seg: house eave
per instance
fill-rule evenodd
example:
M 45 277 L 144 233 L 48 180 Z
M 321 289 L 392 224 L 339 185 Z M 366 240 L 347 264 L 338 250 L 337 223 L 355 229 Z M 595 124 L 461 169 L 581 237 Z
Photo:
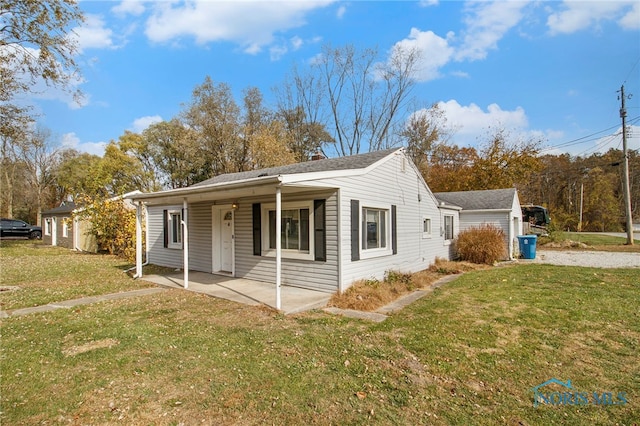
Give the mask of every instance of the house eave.
M 508 213 L 512 212 L 512 209 L 462 209 L 461 211 L 464 213 Z
M 160 192 L 135 194 L 129 197 L 133 202 L 141 202 L 148 205 L 156 205 L 181 203 L 186 199 L 188 203 L 199 202 L 237 199 L 247 197 L 273 195 L 278 187 L 282 188 L 284 193 L 302 192 L 312 190 L 335 189 L 334 186 L 323 184 L 317 181 L 304 180 L 300 181 L 294 180 L 287 181 L 284 176 L 274 175 L 231 182 L 227 182 L 161 191 Z

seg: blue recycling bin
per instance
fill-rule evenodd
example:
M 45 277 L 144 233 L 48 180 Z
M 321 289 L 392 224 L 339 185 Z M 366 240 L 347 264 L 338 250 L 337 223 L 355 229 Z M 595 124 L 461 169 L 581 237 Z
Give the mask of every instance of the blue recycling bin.
M 521 254 L 524 259 L 536 259 L 536 249 L 537 235 L 523 235 L 517 237 L 519 242 L 519 249 Z

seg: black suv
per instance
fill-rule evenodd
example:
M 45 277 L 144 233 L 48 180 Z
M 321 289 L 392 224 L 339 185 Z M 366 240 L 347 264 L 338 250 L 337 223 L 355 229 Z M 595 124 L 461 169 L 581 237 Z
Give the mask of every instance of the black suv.
M 14 219 L 8 219 L 2 218 L 0 221 L 0 238 L 9 237 L 26 237 L 30 239 L 42 239 L 42 227 L 30 225 L 23 221 Z

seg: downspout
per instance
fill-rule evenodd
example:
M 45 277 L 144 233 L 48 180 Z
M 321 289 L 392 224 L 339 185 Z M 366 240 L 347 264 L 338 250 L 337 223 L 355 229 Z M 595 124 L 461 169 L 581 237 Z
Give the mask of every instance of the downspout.
M 279 185 L 276 189 L 276 258 L 276 309 L 281 310 L 281 258 L 282 256 L 281 243 L 281 188 Z
M 188 224 L 188 208 L 187 199 L 186 196 L 183 200 L 183 210 L 184 212 L 182 216 L 183 234 L 183 258 L 184 280 L 184 288 L 187 289 L 189 281 L 189 257 Z
M 142 234 L 141 213 L 142 209 L 141 202 L 137 202 L 136 205 L 136 272 L 133 278 L 142 278 Z

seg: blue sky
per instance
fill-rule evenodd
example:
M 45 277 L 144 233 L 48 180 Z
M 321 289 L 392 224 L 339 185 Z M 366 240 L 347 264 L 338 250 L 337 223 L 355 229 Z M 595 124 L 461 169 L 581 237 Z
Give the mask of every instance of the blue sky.
M 76 84 L 86 95 L 80 105 L 58 90 L 45 89 L 31 100 L 42 115 L 38 123 L 52 130 L 61 145 L 101 155 L 105 144 L 129 130 L 139 132 L 151 123 L 175 117 L 190 99 L 192 90 L 209 75 L 214 82 L 230 84 L 240 104 L 243 89 L 253 86 L 260 88 L 268 104 L 273 102 L 272 88 L 281 84 L 294 64 L 302 68 L 319 53 L 324 43 L 339 47 L 350 43 L 360 48 L 376 47 L 384 54 L 397 44 L 419 48 L 424 54 L 413 95 L 423 107 L 438 101 L 456 132 L 451 142 L 474 147 L 490 126 L 507 128 L 511 134 L 544 138 L 548 153 L 568 152 L 579 156 L 621 147 L 618 89 L 624 83 L 627 99 L 628 124 L 632 125 L 628 147 L 640 150 L 640 1 L 490 1 L 474 2 L 429 0 L 421 1 L 230 1 L 186 1 L 80 1 L 87 22 L 74 30 L 81 50 L 77 58 L 83 74 Z

